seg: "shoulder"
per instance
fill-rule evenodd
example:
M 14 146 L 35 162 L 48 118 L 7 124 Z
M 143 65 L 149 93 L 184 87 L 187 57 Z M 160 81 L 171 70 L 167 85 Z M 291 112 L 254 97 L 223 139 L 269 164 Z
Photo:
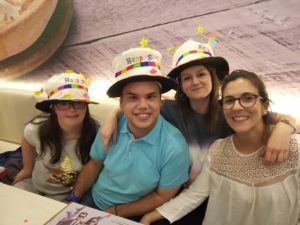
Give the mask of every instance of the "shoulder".
M 217 153 L 220 152 L 220 150 L 224 149 L 225 146 L 230 142 L 231 142 L 231 136 L 229 136 L 225 138 L 221 138 L 214 141 L 210 147 L 209 151 L 211 155 L 219 154 Z
M 162 103 L 161 112 L 164 113 L 174 113 L 178 112 L 179 107 L 178 109 L 176 102 L 177 101 L 171 100 L 163 100 Z
M 176 104 L 175 100 L 163 100 L 162 102 L 162 106 L 165 107 L 175 107 L 176 105 Z
M 38 132 L 38 130 L 41 125 L 42 124 L 37 123 L 33 123 L 31 122 L 29 123 L 25 126 L 24 131 L 26 133 Z
M 173 125 L 164 118 L 165 117 L 159 116 L 160 121 L 161 119 L 162 125 L 162 132 L 166 133 L 164 134 L 179 135 L 183 137 L 180 131 Z M 166 135 L 169 136 L 171 135 Z
M 160 137 L 161 141 L 165 143 L 170 146 L 177 147 L 179 148 L 183 146 L 187 148 L 187 144 L 186 140 L 180 131 L 174 126 L 171 123 L 166 120 L 161 116 L 160 117 L 162 124 L 161 133 Z

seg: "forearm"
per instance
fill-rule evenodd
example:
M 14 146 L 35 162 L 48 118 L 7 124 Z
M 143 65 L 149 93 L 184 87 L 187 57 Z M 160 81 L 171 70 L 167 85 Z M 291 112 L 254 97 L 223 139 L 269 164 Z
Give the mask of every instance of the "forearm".
M 35 159 L 37 156 L 37 154 L 34 146 L 32 146 L 28 143 L 24 137 L 23 136 L 21 143 L 22 154 L 23 166 L 23 170 L 27 171 L 26 172 L 31 174 L 34 166 Z
M 299 119 L 293 117 L 289 115 L 277 113 L 274 113 L 273 118 L 274 116 L 275 122 L 280 123 L 282 123 L 289 126 L 290 128 L 291 133 L 298 133 L 300 132 Z
M 274 113 L 271 118 L 274 125 L 269 136 L 265 147 L 264 156 L 265 161 L 269 163 L 282 162 L 282 161 L 287 159 L 289 155 L 290 139 L 292 134 L 296 132 L 297 132 L 297 119 L 294 118 L 288 115 Z
M 104 150 L 107 154 L 108 150 L 108 148 L 111 138 L 113 141 L 113 143 L 117 143 L 117 123 L 118 118 L 122 113 L 122 111 L 120 107 L 119 107 L 107 115 L 102 125 L 99 130 L 101 141 L 104 147 Z
M 95 181 L 97 178 L 100 171 L 101 171 L 103 167 L 103 163 L 104 162 L 91 159 L 82 169 L 76 182 L 74 188 L 73 193 L 79 198 L 83 197 L 83 196 L 89 189 Z
M 171 190 L 165 191 L 160 191 L 162 190 L 155 191 L 144 197 L 136 201 L 125 204 L 119 205 L 117 207 L 117 212 L 118 216 L 127 217 L 127 218 L 133 216 L 141 216 L 153 210 L 159 206 L 170 200 L 171 198 L 175 196 L 178 191 L 179 191 L 180 187 Z

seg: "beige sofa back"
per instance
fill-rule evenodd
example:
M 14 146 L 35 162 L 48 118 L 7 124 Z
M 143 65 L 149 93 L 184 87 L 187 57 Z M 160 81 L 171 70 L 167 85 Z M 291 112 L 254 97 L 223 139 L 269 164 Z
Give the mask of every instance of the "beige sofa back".
M 5 143 L 13 143 L 20 144 L 21 139 L 23 135 L 23 130 L 25 125 L 29 121 L 34 117 L 42 113 L 34 107 L 37 101 L 36 96 L 34 96 L 33 91 L 23 90 L 19 90 L 7 88 L 0 88 L 0 150 L 6 147 Z M 95 100 L 101 104 L 95 105 L 90 104 L 90 109 L 91 113 L 95 118 L 99 120 L 100 124 L 108 113 L 119 105 L 118 101 L 113 99 L 106 99 L 104 100 Z

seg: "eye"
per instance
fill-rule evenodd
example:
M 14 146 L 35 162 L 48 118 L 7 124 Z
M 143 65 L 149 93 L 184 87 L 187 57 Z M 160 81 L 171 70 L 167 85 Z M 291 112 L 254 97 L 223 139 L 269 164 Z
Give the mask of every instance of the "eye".
M 147 97 L 149 100 L 153 100 L 157 98 L 157 94 L 153 94 L 155 93 L 151 94 Z
M 244 102 L 253 102 L 251 101 L 255 100 L 256 95 L 255 97 L 255 95 L 250 93 L 245 93 L 247 94 L 243 94 L 241 97 L 241 100 Z
M 67 102 L 61 102 L 57 103 L 59 106 L 68 106 L 70 104 Z
M 134 95 L 129 95 L 128 98 L 128 100 L 133 101 L 134 101 L 138 98 Z
M 86 105 L 86 103 L 82 102 L 73 102 L 73 106 L 77 109 L 80 109 L 85 107 Z
M 197 72 L 197 77 L 204 77 L 202 76 L 207 75 L 203 72 L 199 72 L 198 74 Z
M 187 81 L 191 79 L 191 76 L 185 75 L 187 76 L 183 76 L 182 79 L 182 81 Z
M 234 103 L 235 99 L 232 97 L 225 97 L 223 100 L 223 104 L 226 105 L 232 105 Z

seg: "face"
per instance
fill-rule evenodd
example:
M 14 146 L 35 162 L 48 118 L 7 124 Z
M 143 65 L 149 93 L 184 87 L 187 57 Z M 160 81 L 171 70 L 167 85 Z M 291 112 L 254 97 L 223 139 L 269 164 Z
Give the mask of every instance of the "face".
M 180 77 L 181 75 L 181 84 L 182 90 L 187 96 L 190 100 L 199 100 L 208 99 L 212 89 L 212 82 L 210 73 L 206 68 L 205 66 L 201 65 L 197 65 L 188 68 L 182 71 Z
M 255 99 L 255 103 L 253 106 L 246 108 L 240 105 L 239 101 L 235 100 L 233 107 L 230 109 L 224 109 L 225 106 L 223 106 L 223 110 L 225 118 L 230 127 L 237 133 L 245 133 L 253 131 L 257 133 L 262 131 L 264 126 L 262 117 L 267 113 L 267 102 L 262 102 L 259 97 Z M 244 95 L 244 105 L 249 105 L 249 101 L 251 101 L 251 96 L 247 98 L 247 94 L 245 98 L 245 93 L 249 93 L 253 94 L 257 96 L 259 95 L 256 87 L 248 80 L 242 78 L 238 78 L 237 80 L 232 81 L 228 83 L 224 90 L 223 99 L 234 97 L 234 98 L 238 98 Z
M 157 83 L 152 81 L 144 81 L 142 82 L 135 82 L 127 84 L 123 89 L 122 95 L 120 101 L 120 106 L 128 120 L 128 127 L 131 132 L 135 138 L 140 138 L 144 136 L 150 132 L 154 126 L 160 113 L 161 101 L 161 96 L 159 87 Z
M 84 221 L 83 220 L 87 215 L 87 213 L 83 212 L 84 213 L 80 213 L 78 216 L 78 220 L 80 221 Z
M 92 219 L 89 223 L 89 225 L 96 225 L 98 223 L 97 219 Z
M 82 126 L 83 121 L 86 113 L 87 108 L 87 104 L 82 102 L 58 102 L 60 103 L 54 104 L 54 110 L 57 116 L 58 122 L 62 129 L 65 130 L 75 129 Z

